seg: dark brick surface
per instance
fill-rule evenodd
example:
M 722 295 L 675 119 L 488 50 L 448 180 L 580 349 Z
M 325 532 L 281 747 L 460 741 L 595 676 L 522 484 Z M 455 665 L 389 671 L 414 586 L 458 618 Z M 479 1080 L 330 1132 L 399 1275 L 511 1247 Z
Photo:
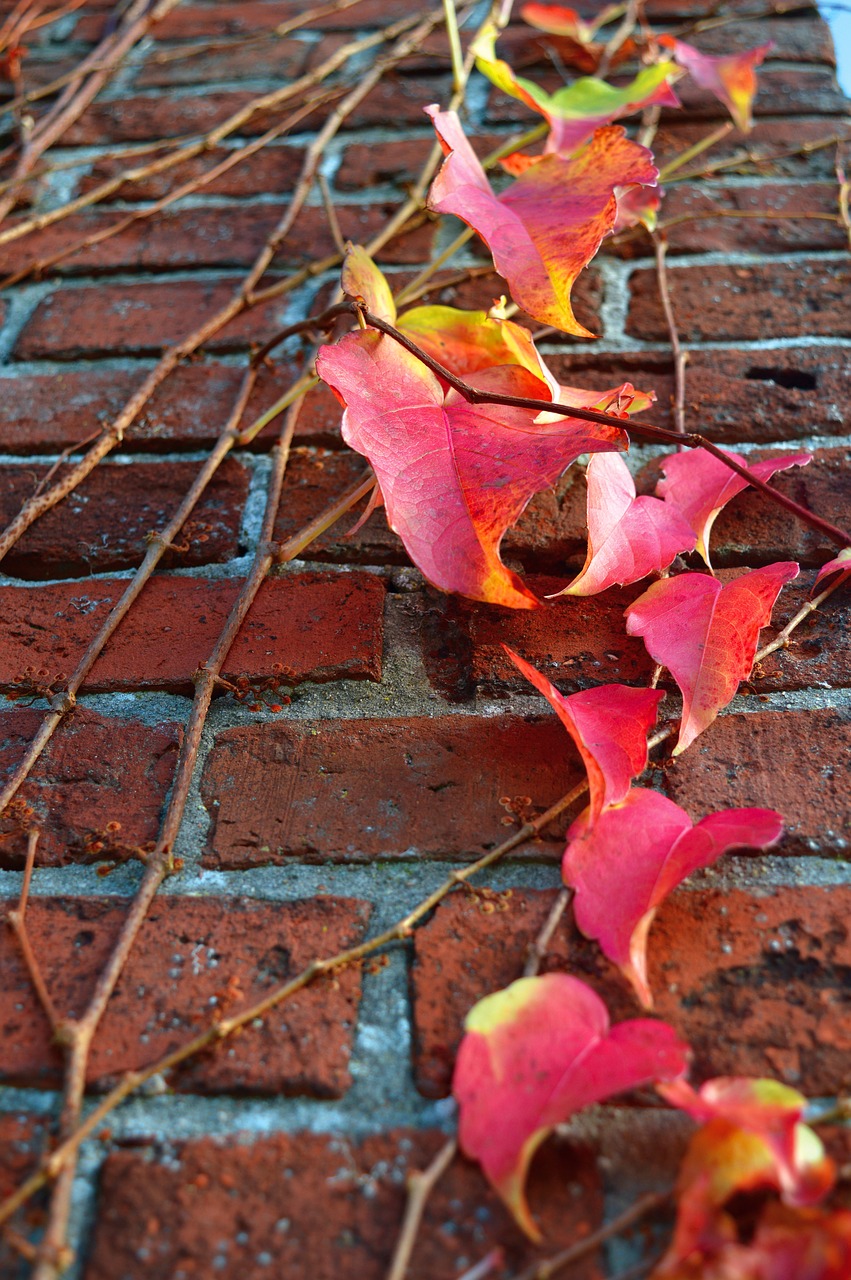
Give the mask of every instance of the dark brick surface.
M 157 1060 L 205 1028 L 214 1018 L 234 1015 L 298 973 L 314 958 L 332 955 L 360 941 L 370 911 L 367 904 L 351 899 L 320 898 L 306 902 L 268 903 L 244 899 L 160 898 L 152 907 L 95 1039 L 87 1080 L 103 1082 Z M 205 1092 L 288 1093 L 340 1096 L 350 1084 L 348 1062 L 360 991 L 359 971 L 351 968 L 300 993 L 241 1033 L 177 1071 L 172 1083 L 181 1089 Z M 27 928 L 57 1010 L 66 1018 L 81 1015 L 127 911 L 115 899 L 71 898 L 32 900 L 27 913 Z M 7 1082 L 55 1088 L 60 1078 L 61 1058 L 31 987 L 10 929 L 0 933 L 5 979 L 0 1000 L 0 1020 L 4 1028 L 0 1073 Z
M 285 681 L 381 678 L 383 584 L 371 575 L 306 574 L 273 579 L 265 584 L 249 613 L 225 663 L 224 676 L 270 677 L 276 664 L 283 665 Z M 241 587 L 236 579 L 209 581 L 166 576 L 155 577 L 94 666 L 84 686 L 86 690 L 164 689 L 183 692 L 191 688 L 192 674 L 209 655 Z M 7 627 L 0 653 L 0 686 L 8 687 L 28 666 L 47 667 L 52 677 L 58 665 L 67 676 L 125 588 L 121 580 L 100 579 L 91 584 L 67 583 L 34 588 L 0 587 L 0 607 Z
M 298 1280 L 336 1280 L 342 1273 L 377 1280 L 386 1274 L 403 1208 L 407 1173 L 426 1166 L 446 1139 L 438 1132 L 394 1131 L 358 1142 L 307 1133 L 281 1134 L 248 1142 L 204 1140 L 187 1144 L 166 1161 L 154 1151 L 118 1151 L 109 1157 L 103 1175 L 103 1207 L 85 1280 L 109 1280 L 129 1272 L 140 1280 L 180 1280 L 193 1275 L 262 1276 L 266 1270 Z M 602 1211 L 602 1191 L 588 1151 L 555 1139 L 536 1156 L 528 1191 L 545 1237 L 545 1245 L 533 1251 L 473 1165 L 458 1156 L 429 1199 L 409 1274 L 416 1280 L 459 1274 L 498 1245 L 512 1271 L 576 1242 L 599 1224 Z M 599 1280 L 601 1273 L 593 1256 L 573 1269 L 578 1280 Z
M 182 734 L 181 727 L 173 722 L 150 726 L 128 719 L 107 718 L 80 706 L 60 727 L 16 796 L 32 813 L 31 818 L 16 805 L 0 825 L 0 866 L 21 868 L 27 843 L 23 828 L 31 821 L 39 825 L 36 865 L 49 866 L 114 857 L 121 859 L 139 854 L 137 848 L 157 838 L 161 811 L 172 780 Z M 0 712 L 0 771 L 4 779 L 11 775 L 43 719 L 35 708 Z M 107 825 L 121 820 L 119 831 L 107 832 Z
M 581 776 L 574 748 L 558 722 L 550 716 L 506 716 L 491 720 L 459 715 L 434 719 L 315 721 L 231 729 L 219 735 L 203 776 L 202 795 L 213 821 L 205 862 L 212 866 L 232 868 L 284 862 L 289 856 L 309 861 L 354 861 L 411 854 L 441 858 L 478 856 L 511 833 L 518 823 L 509 810 L 513 803 L 522 811 L 533 804 L 527 793 L 534 777 L 535 812 L 540 812 L 572 788 Z M 547 842 L 532 846 L 535 856 L 552 855 L 559 845 L 555 831 Z

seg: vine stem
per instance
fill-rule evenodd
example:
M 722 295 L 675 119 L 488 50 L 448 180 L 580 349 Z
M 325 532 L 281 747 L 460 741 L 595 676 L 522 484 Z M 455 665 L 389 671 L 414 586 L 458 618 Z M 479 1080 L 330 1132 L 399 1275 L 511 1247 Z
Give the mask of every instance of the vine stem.
M 548 1280 L 559 1271 L 581 1260 L 611 1238 L 624 1232 L 647 1215 L 667 1205 L 673 1196 L 672 1190 L 659 1193 L 653 1193 L 643 1196 L 627 1209 L 597 1231 L 592 1233 L 577 1243 L 545 1260 L 534 1262 L 517 1276 L 514 1280 Z
M 407 1182 L 408 1197 L 402 1225 L 386 1280 L 404 1280 L 414 1247 L 421 1222 L 430 1194 L 451 1163 L 457 1151 L 456 1139 L 449 1139 L 439 1151 L 425 1170 L 415 1170 L 408 1175 Z
M 26 928 L 26 915 L 39 831 L 34 829 L 28 833 L 26 861 L 21 890 L 17 907 L 7 913 L 6 919 L 13 931 L 34 989 L 51 1027 L 55 1031 L 59 1020 Z
M 573 889 L 562 887 L 556 898 L 544 924 L 536 937 L 529 946 L 527 957 L 523 972 L 523 977 L 533 977 L 537 975 L 553 936 L 566 910 L 570 904 L 574 895 Z
M 667 255 L 667 241 L 664 235 L 654 231 L 652 238 L 654 246 L 657 274 L 658 290 L 668 331 L 675 372 L 675 385 L 673 407 L 675 429 L 680 435 L 685 435 L 685 367 L 688 361 L 688 353 L 682 350 L 669 290 L 666 259 Z
M 299 322 L 277 335 L 276 342 L 306 329 L 329 325 L 340 314 L 362 314 L 367 325 L 392 338 L 417 358 L 429 369 L 472 404 L 498 404 L 587 421 L 620 429 L 631 439 L 635 437 L 652 442 L 704 449 L 762 493 L 797 517 L 801 522 L 821 533 L 840 548 L 851 546 L 851 534 L 807 509 L 765 482 L 708 438 L 698 433 L 691 432 L 681 433 L 649 423 L 628 421 L 600 411 L 563 405 L 541 399 L 504 395 L 480 390 L 470 385 L 447 369 L 393 325 L 370 312 L 361 301 L 346 301 L 334 305 L 312 320 Z
M 762 661 L 773 653 L 788 646 L 789 638 L 796 628 L 821 606 L 821 604 L 841 586 L 847 583 L 848 579 L 842 576 L 801 608 L 775 638 L 756 654 L 754 660 L 754 665 Z

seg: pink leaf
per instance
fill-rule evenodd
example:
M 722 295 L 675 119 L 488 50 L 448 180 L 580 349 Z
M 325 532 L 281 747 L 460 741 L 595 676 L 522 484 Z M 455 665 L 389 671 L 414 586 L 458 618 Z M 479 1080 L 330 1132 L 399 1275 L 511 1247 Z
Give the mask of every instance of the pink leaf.
M 657 484 L 656 493 L 679 512 L 697 534 L 697 550 L 709 566 L 709 537 L 715 518 L 730 500 L 749 486 L 749 482 L 703 448 L 697 449 L 669 455 L 661 463 L 666 478 Z M 766 481 L 777 472 L 795 466 L 806 466 L 813 456 L 807 453 L 790 454 L 752 463 L 732 450 L 724 450 L 728 457 L 744 465 L 760 480 Z
M 716 717 L 735 695 L 740 681 L 750 676 L 760 629 L 770 621 L 771 611 L 782 586 L 796 577 L 799 570 L 795 562 L 781 562 L 746 573 L 723 586 L 716 578 L 691 572 L 656 582 L 626 610 L 628 635 L 641 636 L 653 660 L 669 669 L 683 695 L 683 713 L 678 741 L 673 754 L 680 754 Z
M 608 684 L 567 696 L 562 695 L 548 679 L 507 647 L 503 646 L 521 673 L 547 698 L 579 750 L 588 775 L 590 812 L 594 821 L 605 806 L 620 802 L 628 793 L 632 779 L 643 771 L 647 764 L 647 733 L 655 722 L 659 703 L 665 696 L 659 690 Z
M 591 459 L 586 470 L 587 499 L 588 551 L 582 571 L 559 595 L 594 595 L 616 584 L 623 585 L 637 581 L 649 574 L 667 568 L 680 552 L 693 550 L 696 537 L 691 527 L 679 513 L 658 499 L 647 496 L 637 497 L 633 479 L 624 461 L 613 454 L 611 458 L 596 457 Z
M 728 108 L 737 127 L 743 132 L 748 132 L 752 126 L 752 103 L 757 91 L 756 67 L 760 65 L 773 46 L 772 41 L 743 53 L 717 57 L 704 54 L 692 46 L 662 34 L 658 42 L 672 49 L 677 63 L 688 71 L 699 86 L 710 92 Z
M 626 439 L 618 429 L 560 418 L 555 422 L 539 422 L 534 411 L 501 406 L 473 405 L 446 387 L 424 364 L 392 339 L 369 329 L 344 336 L 336 345 L 321 348 L 316 369 L 346 407 L 341 430 L 347 443 L 370 460 L 378 478 L 390 526 L 400 535 L 412 560 L 435 586 L 484 601 L 519 608 L 533 608 L 539 603 L 517 575 L 505 567 L 499 556 L 499 543 L 507 527 L 517 519 L 533 494 L 552 485 L 564 469 L 582 452 L 623 448 Z M 550 386 L 520 364 L 481 369 L 468 380 L 481 390 L 551 401 Z
M 594 336 L 574 318 L 570 297 L 572 285 L 616 223 L 617 211 L 615 188 L 636 184 L 655 184 L 658 176 L 650 152 L 627 139 L 623 130 L 616 126 L 598 130 L 584 151 L 570 158 L 550 154 L 525 170 L 501 197 L 496 197 L 481 166 L 461 128 L 457 114 L 427 107 L 447 158 L 432 185 L 428 206 L 438 212 L 455 214 L 478 232 L 491 251 L 496 269 L 508 281 L 514 300 L 540 322 L 579 336 Z
M 453 1091 L 460 1107 L 459 1140 L 464 1153 L 480 1162 L 485 1174 L 531 1239 L 541 1239 L 525 1200 L 524 1185 L 532 1155 L 553 1128 L 587 1105 L 651 1081 L 677 1078 L 686 1068 L 688 1050 L 666 1023 L 645 1019 L 627 1021 L 610 1028 L 607 1008 L 594 992 L 577 979 L 559 972 L 523 979 L 479 1002 L 468 1015 L 454 1075 Z
M 574 912 L 577 925 L 585 935 L 598 941 L 605 954 L 622 969 L 646 1007 L 653 1006 L 647 980 L 646 957 L 647 936 L 656 910 L 669 893 L 696 869 L 711 865 L 731 848 L 745 846 L 763 848 L 777 841 L 782 831 L 782 819 L 775 811 L 755 808 L 735 809 L 710 815 L 693 826 L 688 814 L 668 798 L 652 790 L 633 788 L 622 803 L 612 806 L 595 819 L 589 808 L 571 825 L 563 865 L 564 881 L 575 890 Z

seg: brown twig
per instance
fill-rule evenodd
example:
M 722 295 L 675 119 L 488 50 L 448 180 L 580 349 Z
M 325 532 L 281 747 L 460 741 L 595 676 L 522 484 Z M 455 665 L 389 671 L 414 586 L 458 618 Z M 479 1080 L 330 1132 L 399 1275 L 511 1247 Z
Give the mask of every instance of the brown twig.
M 402 1225 L 386 1280 L 404 1280 L 427 1203 L 432 1191 L 451 1163 L 457 1150 L 456 1139 L 449 1139 L 438 1152 L 425 1170 L 411 1172 L 406 1179 L 408 1196 Z
M 848 179 L 843 165 L 836 163 L 836 174 L 838 186 L 837 197 L 840 224 L 846 231 L 849 248 L 851 250 L 851 211 L 849 211 L 849 196 L 851 192 L 851 184 Z
M 767 150 L 761 152 L 748 148 L 742 148 L 732 156 L 712 162 L 699 168 L 678 174 L 669 181 L 673 183 L 688 182 L 715 173 L 737 168 L 745 164 L 761 165 L 775 160 L 810 154 L 827 147 L 847 140 L 848 134 L 834 133 L 824 137 L 792 147 Z
M 523 977 L 533 977 L 537 975 L 541 964 L 545 958 L 552 938 L 563 916 L 573 897 L 573 890 L 563 887 L 558 894 L 544 924 L 534 940 L 529 944 L 526 961 L 523 972 Z
M 6 918 L 14 933 L 33 987 L 53 1032 L 59 1023 L 56 1010 L 46 984 L 40 965 L 32 947 L 26 926 L 26 913 L 39 833 L 36 828 L 28 832 L 26 860 L 21 890 L 17 907 L 7 913 Z
M 675 380 L 675 387 L 672 405 L 676 433 L 685 434 L 685 367 L 688 361 L 688 352 L 683 351 L 680 341 L 669 290 L 666 261 L 667 249 L 667 242 L 663 234 L 654 231 L 652 237 L 655 253 L 658 290 L 668 332 L 674 366 Z
M 668 1205 L 672 1199 L 673 1191 L 646 1194 L 607 1224 L 577 1243 L 547 1259 L 534 1262 L 517 1276 L 514 1280 L 548 1280 L 559 1271 L 581 1260 L 611 1238 L 623 1233 L 646 1216 Z
M 847 578 L 841 577 L 812 600 L 806 603 L 774 639 L 761 649 L 755 656 L 754 665 L 761 662 L 773 653 L 788 646 L 789 639 L 794 630 L 819 608 L 829 596 L 841 586 L 847 582 Z

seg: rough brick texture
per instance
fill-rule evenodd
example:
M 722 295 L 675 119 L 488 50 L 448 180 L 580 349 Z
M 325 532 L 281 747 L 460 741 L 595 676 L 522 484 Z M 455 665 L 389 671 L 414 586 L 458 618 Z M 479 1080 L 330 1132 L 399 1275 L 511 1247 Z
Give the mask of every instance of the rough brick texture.
M 350 679 L 379 679 L 381 670 L 383 584 L 371 575 L 308 574 L 268 580 L 252 607 L 226 660 L 224 675 L 267 679 L 279 670 L 283 681 Z M 164 576 L 154 578 L 93 667 L 85 686 L 90 691 L 150 688 L 183 691 L 190 687 L 193 673 L 208 656 L 238 594 L 239 579 L 206 580 Z M 0 608 L 8 626 L 0 650 L 0 686 L 10 688 L 29 667 L 69 674 L 124 589 L 122 580 L 97 579 L 93 582 L 48 585 L 32 590 L 16 587 L 0 587 Z
M 439 1133 L 400 1131 L 356 1143 L 307 1133 L 259 1139 L 249 1144 L 206 1140 L 186 1144 L 166 1163 L 153 1151 L 121 1151 L 111 1156 L 104 1170 L 104 1205 L 85 1278 L 106 1280 L 130 1269 L 141 1280 L 184 1280 L 199 1275 L 287 1274 L 297 1280 L 332 1280 L 344 1273 L 375 1280 L 385 1275 L 392 1255 L 394 1236 L 404 1205 L 406 1174 L 427 1164 L 446 1139 Z M 555 1248 L 571 1245 L 597 1225 L 603 1204 L 599 1184 L 585 1152 L 568 1142 L 551 1143 L 535 1162 L 529 1191 L 547 1240 L 547 1248 L 533 1251 L 473 1166 L 458 1157 L 430 1199 L 409 1274 L 423 1280 L 438 1274 L 461 1273 L 497 1244 L 504 1252 L 506 1266 L 517 1268 Z M 580 1280 L 596 1280 L 601 1274 L 592 1258 L 574 1271 Z
M 232 1016 L 295 975 L 313 959 L 331 955 L 359 941 L 369 916 L 368 904 L 352 900 L 320 897 L 312 901 L 274 904 L 234 898 L 227 903 L 164 897 L 153 906 L 97 1035 L 90 1061 L 89 1080 L 103 1082 L 156 1060 L 219 1017 Z M 359 973 L 353 967 L 300 993 L 237 1036 L 176 1071 L 172 1086 L 207 1092 L 269 1093 L 292 1092 L 337 1097 L 349 1086 L 348 1062 L 360 990 Z M 56 1008 L 63 1017 L 79 1016 L 125 916 L 124 905 L 109 899 L 69 898 L 33 900 L 27 914 L 27 928 Z M 0 1054 L 0 1074 L 7 1081 L 54 1088 L 60 1077 L 61 1058 L 34 995 L 10 930 L 0 935 L 6 981 L 0 1003 L 4 1047 Z

